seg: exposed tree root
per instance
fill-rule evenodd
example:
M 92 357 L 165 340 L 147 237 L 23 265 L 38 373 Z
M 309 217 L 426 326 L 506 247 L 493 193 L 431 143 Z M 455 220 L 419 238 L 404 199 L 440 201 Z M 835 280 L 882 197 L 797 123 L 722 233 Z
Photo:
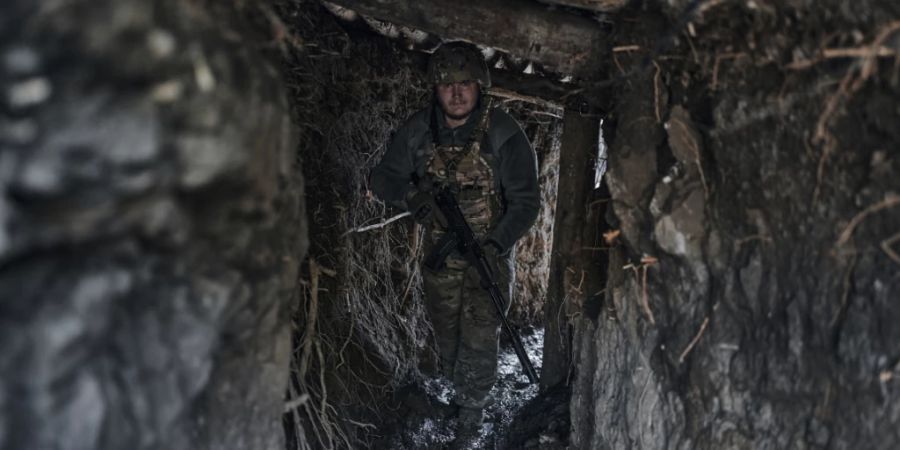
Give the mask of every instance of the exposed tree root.
M 836 139 L 830 131 L 829 124 L 834 119 L 839 107 L 849 101 L 856 92 L 862 88 L 867 80 L 876 72 L 878 60 L 884 48 L 884 43 L 889 37 L 900 29 L 900 21 L 894 21 L 883 26 L 869 46 L 837 52 L 831 54 L 855 54 L 860 62 L 848 69 L 837 90 L 826 102 L 822 113 L 817 121 L 812 140 L 813 145 L 821 146 L 822 151 L 818 165 L 816 186 L 813 195 L 813 203 L 817 203 L 820 196 L 827 162 L 837 145 Z
M 682 364 L 693 349 L 699 341 L 705 332 L 709 323 L 711 316 L 707 315 L 704 319 L 698 331 L 694 337 L 689 343 L 679 356 L 678 363 Z M 716 302 L 713 307 L 713 313 L 718 309 L 719 304 L 720 303 Z
M 699 330 L 695 336 L 690 342 L 680 355 L 678 360 L 679 364 L 682 364 L 687 356 L 691 351 L 700 339 L 704 333 L 708 325 L 709 321 L 709 317 L 707 316 L 702 323 Z
M 641 260 L 639 265 L 629 264 L 623 267 L 623 269 L 632 269 L 635 276 L 635 280 L 641 284 L 642 293 L 640 299 L 640 303 L 647 318 L 651 325 L 656 325 L 656 321 L 649 303 L 649 296 L 647 288 L 647 273 L 648 267 L 657 263 L 658 262 L 657 258 L 647 255 L 645 255 Z
M 722 53 L 716 55 L 714 61 L 710 90 L 715 91 L 718 87 L 718 74 L 721 61 L 727 59 L 738 59 L 748 57 L 747 53 Z
M 804 70 L 829 59 L 850 58 L 868 58 L 873 50 L 869 47 L 853 47 L 851 48 L 828 48 L 823 50 L 820 56 L 811 59 L 795 61 L 784 67 L 791 70 Z M 875 56 L 880 58 L 891 57 L 899 57 L 900 53 L 889 47 L 883 46 L 874 49 Z
M 900 264 L 900 255 L 892 247 L 894 243 L 900 241 L 900 231 L 891 237 L 882 241 L 880 245 L 882 249 L 892 260 L 898 264 Z
M 662 119 L 660 109 L 660 83 L 661 69 L 659 65 L 656 61 L 652 61 L 655 68 L 654 83 L 654 98 L 655 116 L 658 124 L 662 124 Z
M 868 207 L 853 217 L 848 224 L 840 234 L 835 246 L 840 247 L 847 243 L 851 237 L 856 227 L 867 217 L 872 214 L 881 210 L 895 206 L 900 204 L 900 195 L 895 194 L 891 194 L 881 201 Z

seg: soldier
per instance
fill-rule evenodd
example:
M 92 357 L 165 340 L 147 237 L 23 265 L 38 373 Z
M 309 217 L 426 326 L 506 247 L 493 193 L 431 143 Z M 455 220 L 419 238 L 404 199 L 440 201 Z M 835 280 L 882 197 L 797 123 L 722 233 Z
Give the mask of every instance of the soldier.
M 461 42 L 443 44 L 430 58 L 427 75 L 434 86 L 433 104 L 411 116 L 395 134 L 383 158 L 372 173 L 371 184 L 373 192 L 385 201 L 405 206 L 426 230 L 426 256 L 446 231 L 430 189 L 433 183 L 448 183 L 455 189 L 457 200 L 467 221 L 481 241 L 502 291 L 508 311 L 514 270 L 514 243 L 533 225 L 538 213 L 540 200 L 535 153 L 520 126 L 505 111 L 492 107 L 493 99 L 485 94 L 491 83 L 487 66 L 477 46 Z M 483 409 L 496 378 L 499 320 L 487 292 L 480 287 L 478 275 L 457 252 L 447 258 L 445 267 L 436 272 L 423 267 L 426 303 L 438 346 L 442 372 L 455 386 L 454 404 L 458 406 L 459 427 L 456 446 L 464 447 L 480 435 Z

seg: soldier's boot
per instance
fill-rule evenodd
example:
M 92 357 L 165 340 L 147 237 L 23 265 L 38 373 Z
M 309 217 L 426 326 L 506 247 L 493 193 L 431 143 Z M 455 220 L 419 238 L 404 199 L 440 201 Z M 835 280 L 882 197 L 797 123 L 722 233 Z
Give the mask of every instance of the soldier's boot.
M 421 387 L 414 385 L 409 385 L 397 391 L 395 395 L 405 406 L 415 413 L 421 415 L 439 419 L 449 419 L 457 416 L 460 407 L 454 404 L 447 404 L 427 394 Z
M 483 415 L 481 408 L 474 408 L 460 407 L 457 422 L 457 429 L 456 438 L 450 446 L 450 450 L 464 450 L 479 449 L 481 445 L 481 434 Z
M 435 417 L 441 419 L 451 419 L 457 416 L 459 412 L 460 407 L 454 404 L 448 404 L 432 399 L 429 404 L 430 410 Z

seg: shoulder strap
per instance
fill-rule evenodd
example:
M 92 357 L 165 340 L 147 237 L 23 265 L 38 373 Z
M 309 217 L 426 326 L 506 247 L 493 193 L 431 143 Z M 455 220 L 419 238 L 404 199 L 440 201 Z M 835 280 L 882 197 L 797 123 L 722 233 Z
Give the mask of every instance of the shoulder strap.
M 493 108 L 494 98 L 489 95 L 484 95 L 484 106 L 481 118 L 471 136 L 467 146 L 471 148 L 473 143 L 482 141 L 486 135 L 487 131 L 490 126 L 490 118 Z
M 438 140 L 439 136 L 439 129 L 437 119 L 437 109 L 438 105 L 436 99 L 432 103 L 430 118 L 429 126 L 432 138 L 432 142 L 436 148 L 439 144 Z

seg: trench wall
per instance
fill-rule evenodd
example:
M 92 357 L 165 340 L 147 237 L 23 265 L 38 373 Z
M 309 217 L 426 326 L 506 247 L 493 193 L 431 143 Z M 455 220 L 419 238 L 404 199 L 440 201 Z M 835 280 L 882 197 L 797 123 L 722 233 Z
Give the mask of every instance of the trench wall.
M 900 231 L 900 161 L 898 128 L 900 94 L 894 58 L 820 60 L 799 69 L 790 63 L 815 59 L 822 47 L 871 46 L 890 33 L 896 7 L 871 1 L 848 10 L 838 1 L 827 12 L 796 1 L 789 5 L 723 6 L 688 16 L 663 12 L 658 21 L 678 27 L 687 16 L 693 30 L 674 35 L 666 46 L 631 35 L 641 46 L 666 52 L 631 57 L 621 54 L 619 64 L 635 74 L 617 85 L 616 105 L 611 115 L 608 183 L 612 196 L 611 224 L 622 233 L 613 244 L 605 302 L 597 317 L 576 323 L 575 352 L 578 363 L 571 406 L 574 448 L 602 449 L 673 449 L 896 448 L 900 443 L 900 330 L 895 325 L 900 317 L 900 260 L 893 237 Z
M 38 2 L 11 0 L 0 4 L 0 204 L 0 449 L 243 449 L 284 448 L 280 419 L 290 353 L 289 319 L 299 263 L 307 248 L 302 180 L 294 163 L 296 139 L 281 78 L 259 51 L 263 47 L 232 18 L 210 15 L 202 2 L 117 0 Z

